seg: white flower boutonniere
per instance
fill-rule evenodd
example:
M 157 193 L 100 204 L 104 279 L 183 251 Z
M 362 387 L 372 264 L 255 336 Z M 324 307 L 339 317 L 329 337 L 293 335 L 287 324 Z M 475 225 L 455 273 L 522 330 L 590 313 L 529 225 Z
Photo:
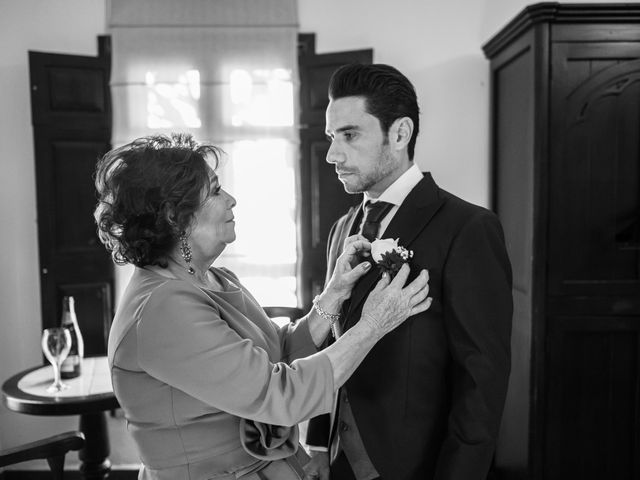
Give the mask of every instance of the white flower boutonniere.
M 404 263 L 408 263 L 413 256 L 413 251 L 409 250 L 404 247 L 398 245 L 398 239 L 376 239 L 371 244 L 371 255 L 373 260 L 382 271 L 388 273 L 393 278 L 400 269 Z

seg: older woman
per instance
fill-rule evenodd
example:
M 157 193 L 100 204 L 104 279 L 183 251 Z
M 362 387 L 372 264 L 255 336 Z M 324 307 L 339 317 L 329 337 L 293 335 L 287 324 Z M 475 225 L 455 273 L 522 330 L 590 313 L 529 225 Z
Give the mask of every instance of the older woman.
M 333 276 L 311 312 L 294 324 L 279 329 L 231 271 L 211 266 L 227 245 L 235 240 L 234 198 L 222 188 L 215 173 L 220 151 L 214 146 L 197 144 L 189 135 L 144 137 L 106 154 L 98 164 L 95 182 L 100 199 L 95 214 L 101 238 L 118 264 L 131 263 L 137 267 L 121 300 L 110 332 L 108 352 L 114 390 L 139 450 L 143 466 L 139 479 L 302 479 L 303 449 L 298 449 L 297 422 L 331 410 L 334 394 L 381 337 L 411 316 L 430 306 L 426 271 L 405 287 L 409 268 L 405 266 L 393 280 L 383 277 L 365 305 L 361 321 L 326 349 L 318 351 L 329 332 L 330 325 L 357 280 L 370 268 L 368 262 L 359 263 L 359 254 L 369 249 L 369 243 L 361 237 L 350 237 Z

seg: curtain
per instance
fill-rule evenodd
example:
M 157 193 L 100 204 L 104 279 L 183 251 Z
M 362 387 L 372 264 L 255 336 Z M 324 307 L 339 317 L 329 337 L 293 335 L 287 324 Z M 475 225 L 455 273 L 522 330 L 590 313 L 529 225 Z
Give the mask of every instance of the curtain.
M 107 15 L 112 42 L 113 145 L 118 146 L 145 135 L 178 131 L 192 133 L 196 139 L 217 144 L 227 153 L 218 172 L 223 187 L 236 197 L 238 203 L 235 209 L 237 239 L 215 263 L 233 270 L 264 305 L 296 305 L 296 181 L 295 166 L 298 155 L 297 103 L 298 93 L 297 50 L 297 8 L 294 0 L 109 0 Z M 120 292 L 124 280 L 117 285 Z

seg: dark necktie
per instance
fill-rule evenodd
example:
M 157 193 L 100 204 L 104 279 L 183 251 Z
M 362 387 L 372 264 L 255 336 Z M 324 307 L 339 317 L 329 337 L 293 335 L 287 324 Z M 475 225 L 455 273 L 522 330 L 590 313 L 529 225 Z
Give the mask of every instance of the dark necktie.
M 373 202 L 367 201 L 364 207 L 365 211 L 364 220 L 361 233 L 367 240 L 372 241 L 378 236 L 378 233 L 382 219 L 387 215 L 394 205 L 390 203 L 382 201 Z

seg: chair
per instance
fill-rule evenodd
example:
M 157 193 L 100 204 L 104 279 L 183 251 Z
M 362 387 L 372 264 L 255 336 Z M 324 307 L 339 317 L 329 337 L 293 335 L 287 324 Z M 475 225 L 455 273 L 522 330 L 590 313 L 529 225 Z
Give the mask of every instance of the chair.
M 8 449 L 0 450 L 0 467 L 2 467 L 36 459 L 46 459 L 52 472 L 52 478 L 55 480 L 62 480 L 64 473 L 64 466 L 65 456 L 67 452 L 80 450 L 84 446 L 85 442 L 84 436 L 81 432 L 71 431 Z
M 275 306 L 268 306 L 263 308 L 266 314 L 272 319 L 277 318 L 283 318 L 281 317 L 289 318 L 289 321 L 292 322 L 302 317 L 304 314 L 303 310 L 297 307 Z

